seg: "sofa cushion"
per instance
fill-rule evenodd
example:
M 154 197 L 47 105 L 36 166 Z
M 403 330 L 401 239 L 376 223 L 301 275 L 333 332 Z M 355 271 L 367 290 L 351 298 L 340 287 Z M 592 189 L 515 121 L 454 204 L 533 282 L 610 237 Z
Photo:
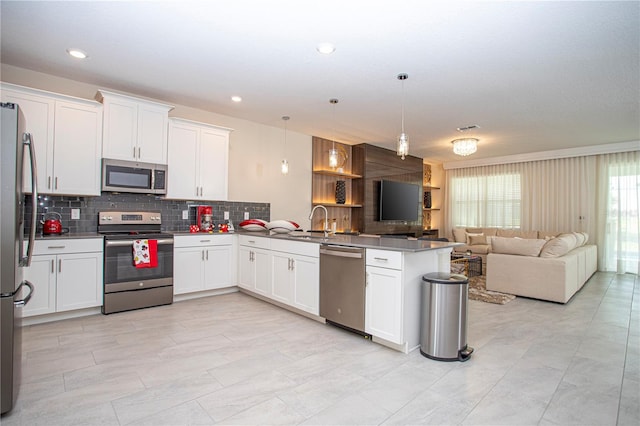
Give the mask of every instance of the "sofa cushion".
M 492 237 L 497 235 L 497 228 L 482 228 L 483 230 L 483 234 L 488 237 Z
M 479 234 L 483 233 L 483 228 L 471 227 L 470 228 L 466 228 L 466 232 L 468 233 L 475 234 Z
M 538 231 L 538 239 L 544 239 L 548 240 L 558 235 L 559 233 L 560 232 L 546 231 Z
M 525 231 L 518 229 L 503 229 L 501 228 L 497 230 L 496 236 L 501 237 L 517 237 L 525 239 L 538 239 L 538 231 Z
M 579 247 L 585 244 L 586 240 L 586 239 L 583 233 L 579 232 L 573 232 L 573 234 L 576 238 L 576 247 Z
M 582 240 L 583 240 L 582 244 L 579 246 L 583 246 L 588 244 L 589 237 L 588 233 L 584 232 L 578 232 L 574 234 L 578 234 L 582 236 Z
M 545 245 L 546 241 L 542 239 L 533 239 L 511 238 L 497 236 L 492 238 L 492 253 L 508 254 L 526 256 L 538 257 L 543 246 Z
M 540 253 L 540 257 L 559 257 L 564 255 L 575 248 L 577 243 L 576 237 L 572 234 L 561 234 L 556 237 L 551 239 L 545 243 Z
M 466 245 L 459 245 L 454 247 L 454 251 L 458 253 L 464 253 L 469 250 L 475 255 L 485 255 L 491 252 L 491 246 L 487 244 L 488 245 L 473 245 L 473 246 L 464 244 Z

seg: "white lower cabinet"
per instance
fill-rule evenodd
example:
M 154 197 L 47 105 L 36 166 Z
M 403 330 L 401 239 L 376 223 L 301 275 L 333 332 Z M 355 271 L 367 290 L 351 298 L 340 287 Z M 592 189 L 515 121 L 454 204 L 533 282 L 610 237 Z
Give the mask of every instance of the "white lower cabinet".
M 239 235 L 239 273 L 238 286 L 265 296 L 270 296 L 270 275 L 271 268 L 270 253 L 269 249 L 271 241 L 267 238 Z
M 174 235 L 174 294 L 182 294 L 228 287 L 233 285 L 234 252 L 232 235 L 222 235 L 196 234 L 194 235 Z
M 267 298 L 296 308 L 315 315 L 319 315 L 319 244 L 315 243 L 293 241 L 275 238 L 256 237 L 247 235 L 239 235 L 239 274 L 238 285 L 243 288 Z
M 402 253 L 388 251 L 367 249 L 366 269 L 367 281 L 365 296 L 365 332 L 393 343 L 403 344 L 403 296 Z
M 273 240 L 271 245 L 272 253 L 272 266 L 271 297 L 275 300 L 315 315 L 319 315 L 319 244 L 281 240 Z
M 271 296 L 274 299 L 278 301 L 292 306 L 294 303 L 295 284 L 292 271 L 293 271 L 291 254 L 287 253 L 274 252 L 271 257 L 272 265 Z
M 367 281 L 366 292 L 365 315 L 365 331 L 373 336 L 379 337 L 394 343 L 402 344 L 402 272 L 398 270 L 387 269 L 378 267 L 366 266 Z
M 52 313 L 56 312 L 56 271 L 57 257 L 54 255 L 43 255 L 39 256 L 33 256 L 30 267 L 24 269 L 23 275 L 25 280 L 30 281 L 34 286 L 34 292 L 30 300 L 23 308 L 23 315 L 26 317 Z
M 100 237 L 95 239 L 64 239 L 36 240 L 31 266 L 23 270 L 24 278 L 34 284 L 35 289 L 32 298 L 24 308 L 23 315 L 27 317 L 99 306 L 102 306 L 103 291 L 102 287 L 103 277 L 103 241 Z

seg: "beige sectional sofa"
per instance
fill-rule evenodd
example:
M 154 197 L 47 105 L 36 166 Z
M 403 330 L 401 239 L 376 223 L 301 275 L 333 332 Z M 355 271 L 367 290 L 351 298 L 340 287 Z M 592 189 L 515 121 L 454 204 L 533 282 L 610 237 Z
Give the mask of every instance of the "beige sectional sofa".
M 588 244 L 588 235 L 584 233 L 559 233 L 492 228 L 455 228 L 454 233 L 455 240 L 464 244 L 454 247 L 454 251 L 461 252 L 468 250 L 482 257 L 486 273 L 486 282 L 487 290 L 497 291 L 527 297 L 557 302 L 565 303 L 578 291 L 597 269 L 597 246 Z

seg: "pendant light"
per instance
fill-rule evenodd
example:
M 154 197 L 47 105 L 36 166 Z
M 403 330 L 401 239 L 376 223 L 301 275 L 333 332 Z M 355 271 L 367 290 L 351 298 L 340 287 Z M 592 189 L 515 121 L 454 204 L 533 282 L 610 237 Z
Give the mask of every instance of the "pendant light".
M 287 128 L 287 121 L 291 118 L 288 116 L 283 116 L 282 119 L 284 122 L 284 151 L 286 155 Z M 281 163 L 281 172 L 283 175 L 287 175 L 289 171 L 289 166 L 288 162 L 286 158 L 284 158 Z
M 408 74 L 402 73 L 397 75 L 397 79 L 402 82 L 402 98 L 401 121 L 401 132 L 397 140 L 397 155 L 401 157 L 402 160 L 404 160 L 406 155 L 408 155 L 409 151 L 409 143 L 408 136 L 404 130 L 404 80 L 408 79 Z
M 332 119 L 334 127 L 333 135 L 332 139 L 332 147 L 329 151 L 329 167 L 332 169 L 336 169 L 338 165 L 338 152 L 335 146 L 335 105 L 338 103 L 338 99 L 333 98 L 328 101 L 333 105 L 333 115 Z

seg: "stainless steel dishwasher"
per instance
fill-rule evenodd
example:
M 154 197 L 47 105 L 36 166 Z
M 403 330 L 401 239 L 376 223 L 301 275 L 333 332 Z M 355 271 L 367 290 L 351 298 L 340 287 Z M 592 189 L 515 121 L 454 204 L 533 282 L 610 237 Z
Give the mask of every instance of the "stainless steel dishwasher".
M 320 246 L 320 316 L 324 317 L 329 323 L 366 335 L 365 330 L 365 251 L 361 248 L 346 247 L 328 244 Z

